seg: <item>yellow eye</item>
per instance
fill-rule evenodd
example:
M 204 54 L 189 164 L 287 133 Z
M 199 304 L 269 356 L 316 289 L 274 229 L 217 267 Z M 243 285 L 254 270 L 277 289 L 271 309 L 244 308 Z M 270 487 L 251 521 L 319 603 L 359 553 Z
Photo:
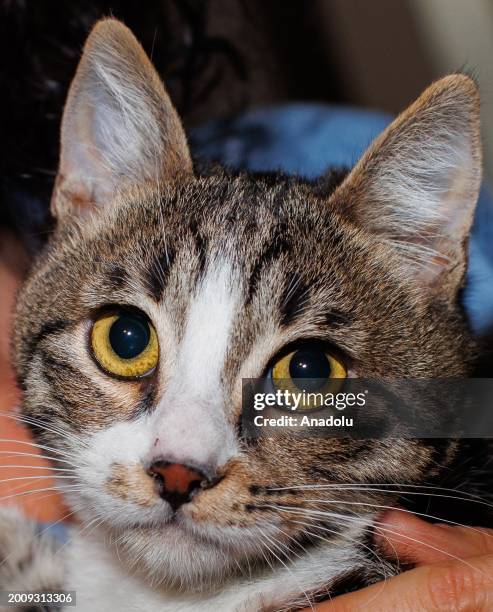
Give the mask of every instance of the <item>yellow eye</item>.
M 103 369 L 114 375 L 126 378 L 134 378 L 144 376 L 156 367 L 159 355 L 159 348 L 157 335 L 153 327 L 144 316 L 131 312 L 122 312 L 118 314 L 105 314 L 95 321 L 92 329 L 91 340 L 92 349 L 96 359 Z
M 347 370 L 343 363 L 328 351 L 318 347 L 309 347 L 290 352 L 277 361 L 273 366 L 271 372 L 272 381 L 276 389 L 295 394 L 301 394 L 300 408 L 308 409 L 322 406 L 325 394 L 336 393 L 340 390 L 347 375 Z

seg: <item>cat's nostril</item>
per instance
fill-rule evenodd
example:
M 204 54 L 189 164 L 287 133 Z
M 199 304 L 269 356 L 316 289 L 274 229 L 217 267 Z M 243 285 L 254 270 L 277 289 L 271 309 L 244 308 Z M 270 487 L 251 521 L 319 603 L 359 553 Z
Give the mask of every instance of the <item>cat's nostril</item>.
M 196 491 L 201 488 L 207 488 L 213 484 L 213 479 L 209 478 L 203 471 L 197 468 L 181 464 L 160 460 L 153 463 L 148 470 L 150 475 L 157 479 L 158 485 L 158 489 L 159 495 L 169 503 L 175 512 L 182 505 L 189 502 Z

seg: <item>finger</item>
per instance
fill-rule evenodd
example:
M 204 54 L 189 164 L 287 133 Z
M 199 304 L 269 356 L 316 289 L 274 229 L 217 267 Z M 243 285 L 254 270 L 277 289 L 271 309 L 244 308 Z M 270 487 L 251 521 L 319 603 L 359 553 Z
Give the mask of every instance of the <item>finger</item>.
M 320 604 L 316 608 L 317 612 L 361 612 L 370 610 L 375 612 L 434 612 L 456 610 L 463 612 L 490 612 L 493 608 L 493 554 L 471 558 L 468 562 L 456 562 L 435 564 L 414 569 L 388 580 Z
M 489 553 L 493 553 L 493 530 L 482 528 L 476 528 L 453 526 L 441 524 L 430 524 L 409 513 L 397 510 L 393 510 L 382 516 L 375 529 L 375 537 L 379 545 L 388 557 L 397 556 L 401 561 L 405 560 L 418 564 L 427 564 L 442 561 L 449 561 L 457 558 L 462 559 Z

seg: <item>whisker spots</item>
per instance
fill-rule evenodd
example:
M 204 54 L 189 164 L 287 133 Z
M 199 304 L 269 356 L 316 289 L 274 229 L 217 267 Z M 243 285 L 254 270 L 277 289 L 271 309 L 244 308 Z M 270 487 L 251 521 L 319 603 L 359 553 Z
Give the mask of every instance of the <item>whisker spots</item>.
M 156 491 L 154 480 L 148 476 L 141 465 L 135 464 L 128 466 L 117 463 L 111 465 L 111 474 L 106 482 L 106 490 L 111 494 L 123 500 L 132 502 L 140 506 L 148 508 L 153 506 L 158 502 L 159 498 Z

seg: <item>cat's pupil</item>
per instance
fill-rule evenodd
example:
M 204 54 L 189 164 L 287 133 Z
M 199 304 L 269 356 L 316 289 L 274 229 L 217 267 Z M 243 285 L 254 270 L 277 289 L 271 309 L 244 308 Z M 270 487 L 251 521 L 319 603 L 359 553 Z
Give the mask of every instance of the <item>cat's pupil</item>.
M 148 323 L 143 319 L 130 315 L 121 315 L 112 325 L 109 332 L 109 339 L 111 346 L 114 351 L 120 358 L 125 359 L 135 358 L 143 352 L 149 343 L 150 337 L 150 331 Z
M 326 379 L 330 377 L 331 371 L 330 363 L 325 353 L 320 350 L 299 350 L 294 353 L 291 359 L 289 366 L 289 372 L 292 379 L 304 380 L 302 387 L 307 391 L 313 391 L 323 386 Z M 310 379 L 305 381 L 304 379 Z

